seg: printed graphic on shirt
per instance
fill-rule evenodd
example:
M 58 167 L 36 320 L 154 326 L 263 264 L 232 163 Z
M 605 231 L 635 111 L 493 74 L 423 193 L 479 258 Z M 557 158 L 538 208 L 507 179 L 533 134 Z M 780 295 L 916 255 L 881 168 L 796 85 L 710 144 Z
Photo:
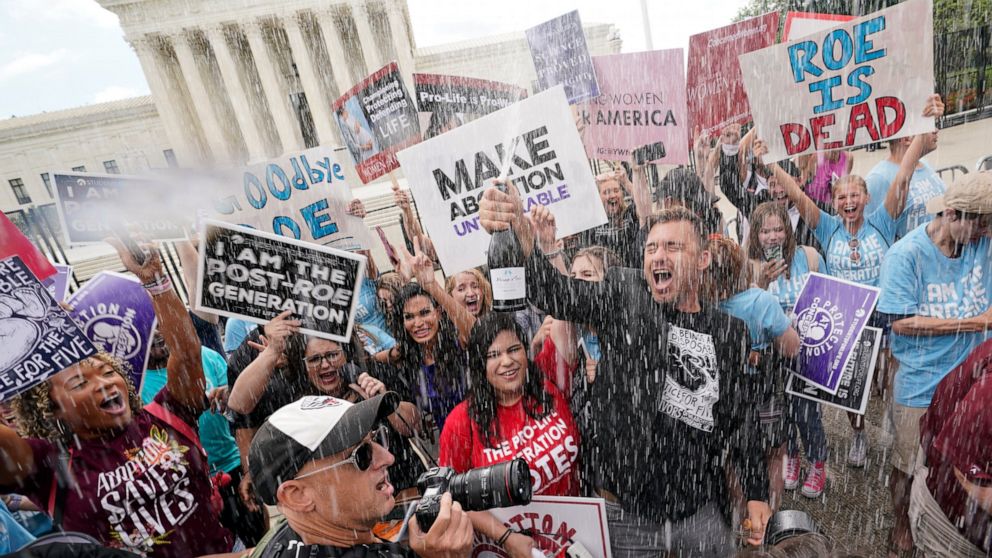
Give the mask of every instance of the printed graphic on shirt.
M 856 249 L 851 247 L 849 239 L 845 238 L 840 234 L 835 234 L 828 249 L 826 261 L 830 274 L 836 277 L 861 284 L 872 284 L 879 278 L 882 260 L 887 248 L 878 234 L 868 234 L 858 240 L 858 245 Z M 869 226 L 866 222 L 865 227 Z
M 926 303 L 920 305 L 918 315 L 946 319 L 957 319 L 977 316 L 990 307 L 990 302 L 987 290 L 984 285 L 982 265 L 976 263 L 970 272 L 959 279 L 956 285 L 954 282 L 940 283 L 931 283 L 926 285 Z
M 125 451 L 127 461 L 113 470 L 100 473 L 97 484 L 97 496 L 110 524 L 110 539 L 115 541 L 114 546 L 143 555 L 152 551 L 156 545 L 170 544 L 169 537 L 199 508 L 190 487 L 189 462 L 185 455 L 191 448 L 180 444 L 164 429 L 153 425 L 140 447 Z
M 933 216 L 926 211 L 926 204 L 930 199 L 944 194 L 946 188 L 939 176 L 932 173 L 915 173 L 924 174 L 925 178 L 911 181 L 908 197 L 904 212 L 900 217 L 900 222 L 904 221 L 904 229 L 900 231 L 901 236 L 922 224 L 931 221 Z
M 694 428 L 712 433 L 714 427 L 713 406 L 719 398 L 719 371 L 716 365 L 716 355 L 713 341 L 710 335 L 670 325 L 668 337 L 670 369 L 666 371 L 666 379 L 661 408 L 662 412 Z
M 506 461 L 512 458 L 521 457 L 528 463 L 532 479 L 532 489 L 534 494 L 539 494 L 547 487 L 567 476 L 575 465 L 578 454 L 578 447 L 574 432 L 570 432 L 566 420 L 555 410 L 546 417 L 535 422 L 527 424 L 509 440 L 505 440 L 496 448 L 483 448 L 483 456 L 487 465 Z

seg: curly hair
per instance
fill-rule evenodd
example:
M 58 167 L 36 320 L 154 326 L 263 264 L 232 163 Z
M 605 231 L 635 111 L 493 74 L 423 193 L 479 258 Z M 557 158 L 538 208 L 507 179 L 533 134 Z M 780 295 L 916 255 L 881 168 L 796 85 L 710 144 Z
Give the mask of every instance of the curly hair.
M 50 394 L 51 380 L 46 380 L 19 395 L 12 400 L 12 406 L 15 413 L 19 432 L 24 436 L 47 440 L 53 442 L 68 443 L 73 433 L 55 417 L 56 410 Z M 142 409 L 142 401 L 131 380 L 131 367 L 127 362 L 120 360 L 102 351 L 87 360 L 96 360 L 103 364 L 108 364 L 124 379 L 127 387 L 128 401 L 132 414 Z
M 731 239 L 723 237 L 710 240 L 708 247 L 712 257 L 711 264 L 704 275 L 702 293 L 705 298 L 716 304 L 734 295 L 747 289 L 750 282 L 750 269 L 744 251 Z
M 518 340 L 526 346 L 527 340 L 522 329 L 510 314 L 493 312 L 478 320 L 472 330 L 468 346 L 469 350 L 469 373 L 471 384 L 468 407 L 469 415 L 478 426 L 486 447 L 495 448 L 500 444 L 497 431 L 496 417 L 498 402 L 494 388 L 487 378 L 487 355 L 490 345 L 501 332 L 508 331 L 517 336 Z M 533 419 L 545 418 L 553 409 L 554 401 L 544 386 L 544 375 L 528 357 L 527 373 L 523 387 L 523 407 L 526 414 Z
M 483 273 L 476 268 L 472 268 L 453 274 L 447 278 L 445 285 L 446 292 L 450 295 L 455 289 L 458 276 L 464 273 L 472 275 L 478 283 L 481 291 L 480 308 L 479 317 L 484 316 L 492 309 L 493 297 L 491 285 Z

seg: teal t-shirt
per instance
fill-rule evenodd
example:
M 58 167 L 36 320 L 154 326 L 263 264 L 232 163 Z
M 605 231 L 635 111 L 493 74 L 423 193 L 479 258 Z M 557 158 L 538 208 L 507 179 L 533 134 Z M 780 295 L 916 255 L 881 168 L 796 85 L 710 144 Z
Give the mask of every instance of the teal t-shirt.
M 724 312 L 745 322 L 748 329 L 752 350 L 761 350 L 770 346 L 774 340 L 785 333 L 791 325 L 791 321 L 782 308 L 777 298 L 767 291 L 757 288 L 751 288 L 734 295 L 719 303 L 719 308 Z
M 826 273 L 834 277 L 869 286 L 877 286 L 884 255 L 895 239 L 896 224 L 883 206 L 870 213 L 866 213 L 863 224 L 854 236 L 849 233 L 840 218 L 829 214 L 822 210 L 814 234 L 826 254 Z M 857 239 L 857 257 L 852 257 L 851 239 Z
M 768 292 L 776 297 L 784 312 L 791 317 L 794 313 L 794 308 L 800 294 L 805 285 L 811 271 L 807 250 L 797 245 L 790 267 L 788 279 L 784 273 L 768 286 Z M 813 269 L 826 273 L 826 267 L 822 257 L 818 252 L 813 251 L 816 259 L 816 264 Z
M 922 224 L 931 222 L 934 216 L 926 211 L 926 204 L 930 199 L 944 194 L 946 190 L 945 183 L 928 163 L 921 161 L 921 165 L 915 170 L 911 180 L 905 208 L 897 220 L 896 237 L 901 238 Z M 867 214 L 882 206 L 889 189 L 899 170 L 899 165 L 883 159 L 873 168 L 865 178 L 869 190 L 870 200 L 865 210 Z
M 207 410 L 202 413 L 198 421 L 198 434 L 208 458 L 211 474 L 221 471 L 228 472 L 240 466 L 240 455 L 228 421 L 224 415 Z M 219 387 L 227 385 L 227 364 L 221 354 L 202 346 L 201 353 L 207 391 Z M 167 369 L 146 369 L 142 383 L 140 396 L 144 404 L 149 404 L 167 383 Z
M 34 541 L 35 537 L 22 526 L 18 523 L 4 503 L 0 500 L 0 553 L 5 554 L 14 552 Z
M 919 227 L 895 244 L 886 256 L 883 267 L 878 311 L 903 317 L 913 315 L 946 319 L 959 319 L 977 316 L 990 307 L 990 292 L 992 288 L 992 241 L 987 237 L 964 247 L 959 258 L 947 258 L 933 242 L 924 227 Z M 975 332 L 933 336 L 908 336 L 892 333 L 891 351 L 899 363 L 894 386 L 895 401 L 901 405 L 920 408 L 929 406 L 938 383 L 970 354 L 973 349 L 992 334 Z

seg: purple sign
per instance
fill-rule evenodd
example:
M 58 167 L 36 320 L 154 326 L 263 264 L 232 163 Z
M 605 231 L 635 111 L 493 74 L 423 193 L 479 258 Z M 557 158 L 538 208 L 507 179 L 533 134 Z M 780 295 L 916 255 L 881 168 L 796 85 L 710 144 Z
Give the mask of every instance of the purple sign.
M 576 10 L 526 30 L 526 35 L 538 79 L 539 92 L 563 83 L 568 102 L 571 104 L 600 96 L 596 75 L 588 49 L 579 14 Z
M 60 264 L 52 264 L 56 270 L 56 274 L 41 282 L 58 302 L 64 301 L 68 293 L 69 281 L 72 271 L 72 266 Z
M 137 279 L 123 274 L 112 272 L 101 272 L 80 288 L 68 301 L 75 319 L 98 348 L 128 363 L 132 370 L 132 381 L 139 390 L 151 344 L 151 337 L 157 323 L 151 299 Z
M 796 325 L 802 344 L 797 360 L 797 372 L 809 382 L 832 395 L 836 395 L 844 371 L 876 303 L 879 293 L 879 289 L 811 272 L 807 281 L 795 304 Z

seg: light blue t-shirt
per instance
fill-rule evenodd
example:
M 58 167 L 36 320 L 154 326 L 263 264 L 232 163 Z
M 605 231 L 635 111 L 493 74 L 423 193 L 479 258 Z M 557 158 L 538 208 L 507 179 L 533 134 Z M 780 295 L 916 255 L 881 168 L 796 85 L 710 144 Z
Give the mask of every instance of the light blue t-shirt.
M 361 284 L 355 316 L 355 323 L 364 327 L 368 335 L 365 341 L 367 351 L 374 354 L 391 348 L 396 345 L 396 341 L 388 331 L 384 314 L 379 307 L 375 283 L 374 281 L 366 277 Z
M 208 409 L 201 414 L 198 421 L 198 434 L 208 458 L 211 474 L 222 471 L 228 472 L 240 466 L 240 455 L 235 441 L 231 433 L 229 422 L 223 414 L 214 413 Z M 227 364 L 221 354 L 202 346 L 201 353 L 207 391 L 227 384 Z M 146 369 L 142 383 L 140 396 L 144 404 L 149 404 L 167 383 L 167 369 Z
M 235 351 L 244 341 L 250 332 L 254 331 L 258 326 L 258 324 L 235 318 L 229 318 L 226 323 L 224 334 L 224 351 L 229 354 Z
M 826 253 L 826 273 L 834 277 L 869 286 L 877 286 L 884 254 L 894 241 L 896 224 L 883 206 L 870 213 L 865 214 L 864 222 L 853 238 L 847 230 L 840 218 L 820 210 L 820 217 L 814 235 Z M 852 249 L 850 245 L 852 238 L 857 239 L 857 258 L 852 258 Z
M 921 161 L 921 165 L 915 170 L 911 180 L 905 208 L 897 220 L 896 237 L 901 238 L 920 225 L 931 222 L 934 216 L 926 211 L 926 204 L 930 199 L 944 194 L 947 186 L 928 163 Z M 899 170 L 899 165 L 887 160 L 882 160 L 873 168 L 865 178 L 869 190 L 870 200 L 865 210 L 867 214 L 882 206 L 888 191 Z
M 947 258 L 933 242 L 924 227 L 919 227 L 895 244 L 886 256 L 883 267 L 878 310 L 883 313 L 902 316 L 914 315 L 947 319 L 959 319 L 977 316 L 989 308 L 992 288 L 992 243 L 987 237 L 965 246 L 959 258 Z M 929 406 L 938 383 L 967 357 L 972 350 L 991 335 L 976 332 L 931 336 L 909 336 L 892 334 L 891 351 L 899 363 L 895 381 L 895 401 L 901 405 L 919 408 Z
M 0 500 L 0 554 L 5 554 L 14 552 L 35 540 L 34 536 L 18 523 L 4 503 Z
M 786 315 L 791 317 L 794 312 L 794 307 L 811 271 L 807 251 L 800 246 L 797 246 L 790 267 L 788 279 L 784 273 L 768 286 L 768 292 L 777 298 L 779 303 Z M 826 267 L 822 257 L 819 252 L 811 251 L 815 254 L 816 262 L 814 269 L 820 272 L 826 272 Z
M 719 303 L 719 308 L 724 312 L 745 322 L 747 326 L 752 350 L 761 350 L 770 346 L 774 340 L 785 333 L 791 325 L 791 321 L 781 307 L 778 298 L 767 291 L 757 288 L 750 288 Z

